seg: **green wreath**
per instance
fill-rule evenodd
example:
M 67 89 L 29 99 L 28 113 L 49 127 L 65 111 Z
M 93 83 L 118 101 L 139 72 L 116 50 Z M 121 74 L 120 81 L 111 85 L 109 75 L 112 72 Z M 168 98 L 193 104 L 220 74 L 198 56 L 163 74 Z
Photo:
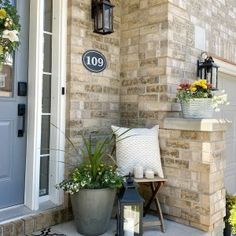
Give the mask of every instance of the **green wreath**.
M 21 27 L 19 23 L 19 14 L 18 16 L 16 7 L 11 4 L 9 0 L 0 0 L 0 64 L 6 62 L 7 56 L 12 53 L 18 48 L 20 44 L 19 39 L 19 34 Z

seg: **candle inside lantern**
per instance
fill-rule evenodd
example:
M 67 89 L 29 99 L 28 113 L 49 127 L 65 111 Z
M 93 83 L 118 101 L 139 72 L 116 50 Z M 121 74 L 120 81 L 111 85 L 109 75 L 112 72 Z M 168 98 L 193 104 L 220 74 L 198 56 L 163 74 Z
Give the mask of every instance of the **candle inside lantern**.
M 143 167 L 140 165 L 136 165 L 134 168 L 134 177 L 137 178 L 143 178 Z
M 149 169 L 148 168 L 145 172 L 145 177 L 149 179 L 153 179 L 154 177 L 154 171 L 153 171 Z

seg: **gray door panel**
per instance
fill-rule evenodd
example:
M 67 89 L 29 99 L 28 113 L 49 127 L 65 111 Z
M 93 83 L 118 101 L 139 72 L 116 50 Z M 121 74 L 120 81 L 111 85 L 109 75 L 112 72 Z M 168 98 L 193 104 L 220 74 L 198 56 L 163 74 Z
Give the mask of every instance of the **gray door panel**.
M 18 137 L 18 129 L 21 129 L 23 120 L 22 117 L 18 117 L 18 104 L 25 104 L 27 108 L 27 97 L 23 96 L 21 97 L 17 95 L 17 88 L 18 82 L 27 82 L 28 58 L 28 28 L 29 0 L 18 0 L 17 4 L 18 12 L 20 16 L 21 27 L 22 27 L 20 35 L 21 45 L 16 53 L 14 66 L 8 65 L 3 67 L 3 69 L 1 73 L 4 78 L 0 78 L 0 209 L 24 203 L 24 188 L 26 148 L 26 131 L 22 137 Z

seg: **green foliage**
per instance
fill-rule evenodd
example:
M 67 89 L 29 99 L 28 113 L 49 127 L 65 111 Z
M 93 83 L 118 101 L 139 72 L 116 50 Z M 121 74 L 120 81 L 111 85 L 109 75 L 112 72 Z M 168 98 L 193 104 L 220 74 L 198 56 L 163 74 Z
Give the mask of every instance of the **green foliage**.
M 123 177 L 119 176 L 116 171 L 116 169 L 114 166 L 105 164 L 100 164 L 96 169 L 97 174 L 95 175 L 94 175 L 92 166 L 88 164 L 83 164 L 73 170 L 70 176 L 70 178 L 63 181 L 58 185 L 58 187 L 71 194 L 73 194 L 77 192 L 81 189 L 90 189 L 111 188 L 118 188 L 122 186 L 123 181 Z
M 236 205 L 233 205 L 233 206 L 230 211 L 230 215 L 228 221 L 231 226 L 232 232 L 234 234 L 236 234 Z
M 225 219 L 224 217 L 225 222 L 229 223 L 232 229 L 232 233 L 236 234 L 236 195 L 234 195 L 226 194 L 226 214 Z
M 180 84 L 177 90 L 176 98 L 181 102 L 189 102 L 190 99 L 207 98 L 211 98 L 212 100 L 212 105 L 211 103 L 212 108 L 216 111 L 220 111 L 219 106 L 222 105 L 227 105 L 229 104 L 227 100 L 227 94 L 224 93 L 224 91 L 218 92 L 212 90 L 212 85 L 206 82 L 208 81 L 204 80 L 199 79 L 201 80 L 196 80 L 191 84 L 188 83 Z
M 236 207 L 236 195 L 234 195 L 226 194 L 226 206 L 230 211 L 235 205 Z
M 68 178 L 57 185 L 57 188 L 60 188 L 67 192 L 71 194 L 77 193 L 81 189 L 87 189 L 110 188 L 118 188 L 122 186 L 123 181 L 123 177 L 118 174 L 116 170 L 116 164 L 113 157 L 115 141 L 115 135 L 112 133 L 104 138 L 92 137 L 91 133 L 87 139 L 84 135 L 81 135 L 83 140 L 83 148 L 80 149 L 83 159 L 82 163 L 75 167 Z M 66 135 L 66 138 L 79 155 L 79 153 L 74 144 Z M 113 162 L 113 164 L 108 164 L 105 160 L 108 156 Z M 108 151 L 111 150 L 111 152 Z

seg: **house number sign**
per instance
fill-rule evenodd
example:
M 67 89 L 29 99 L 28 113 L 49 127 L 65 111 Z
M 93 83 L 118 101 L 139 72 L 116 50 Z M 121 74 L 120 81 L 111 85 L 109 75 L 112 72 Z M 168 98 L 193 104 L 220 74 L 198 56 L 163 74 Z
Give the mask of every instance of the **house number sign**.
M 105 70 L 106 66 L 106 59 L 104 55 L 100 52 L 95 50 L 88 50 L 83 54 L 82 59 L 83 64 L 87 70 L 92 71 L 90 72 L 98 73 L 104 70 Z

